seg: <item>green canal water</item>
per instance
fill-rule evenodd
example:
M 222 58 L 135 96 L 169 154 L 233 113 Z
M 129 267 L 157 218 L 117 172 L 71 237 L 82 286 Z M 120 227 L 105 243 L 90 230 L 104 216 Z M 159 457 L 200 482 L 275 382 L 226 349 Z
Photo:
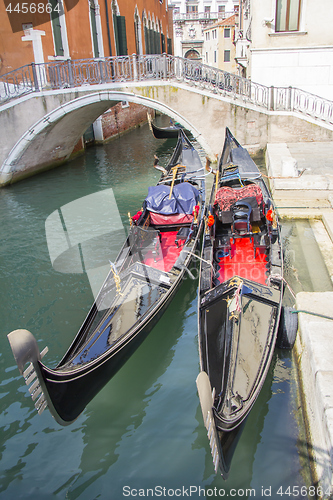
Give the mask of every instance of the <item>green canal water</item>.
M 159 155 L 161 164 L 165 164 L 173 148 L 174 141 L 156 141 L 146 125 L 104 146 L 89 149 L 86 155 L 56 169 L 41 174 L 0 190 L 1 237 L 0 266 L 1 281 L 0 394 L 1 415 L 0 422 L 0 499 L 58 499 L 102 500 L 141 497 L 222 498 L 286 498 L 285 492 L 290 486 L 294 498 L 307 498 L 306 490 L 311 484 L 305 436 L 292 357 L 289 352 L 277 351 L 260 396 L 249 417 L 235 454 L 229 479 L 225 481 L 214 473 L 209 446 L 202 420 L 195 382 L 199 367 L 197 347 L 197 281 L 186 279 L 168 310 L 141 346 L 118 373 L 88 406 L 76 422 L 67 427 L 58 426 L 48 411 L 38 416 L 14 361 L 6 335 L 16 328 L 26 328 L 36 336 L 40 349 L 47 345 L 49 350 L 44 362 L 53 368 L 61 358 L 88 312 L 93 297 L 86 274 L 64 274 L 52 269 L 45 234 L 45 221 L 50 214 L 64 205 L 87 195 L 112 187 L 124 227 L 128 227 L 128 212 L 135 213 L 146 195 L 148 186 L 155 184 L 159 176 L 152 167 L 154 154 Z M 289 246 L 294 244 L 293 228 L 290 222 L 285 231 L 285 238 Z

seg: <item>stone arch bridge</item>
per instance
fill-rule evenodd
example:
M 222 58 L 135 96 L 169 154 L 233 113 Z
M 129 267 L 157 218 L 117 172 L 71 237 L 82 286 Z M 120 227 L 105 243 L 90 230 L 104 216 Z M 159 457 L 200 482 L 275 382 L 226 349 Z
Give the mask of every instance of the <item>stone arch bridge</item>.
M 89 125 L 116 102 L 127 101 L 145 105 L 173 118 L 191 132 L 212 159 L 221 151 L 224 140 L 224 130 L 227 125 L 242 144 L 264 148 L 268 142 L 333 141 L 333 102 L 306 93 L 298 89 L 266 87 L 234 75 L 188 60 L 164 54 L 160 56 L 134 56 L 91 60 L 69 61 L 39 65 L 32 64 L 0 77 L 0 185 L 6 185 L 41 170 L 65 162 L 70 156 L 74 147 Z

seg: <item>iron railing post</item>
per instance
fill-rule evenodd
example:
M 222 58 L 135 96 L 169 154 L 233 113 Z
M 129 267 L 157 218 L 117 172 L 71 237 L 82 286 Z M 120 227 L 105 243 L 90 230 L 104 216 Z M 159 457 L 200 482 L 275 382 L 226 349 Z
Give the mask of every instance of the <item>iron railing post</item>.
M 36 68 L 35 62 L 34 64 L 32 61 L 31 66 L 32 67 L 33 83 L 35 88 L 35 92 L 37 92 L 39 91 L 39 87 Z
M 98 61 L 99 73 L 100 81 L 101 83 L 105 83 L 106 81 L 105 73 L 104 69 L 104 65 L 105 61 L 100 60 Z
M 69 82 L 68 82 L 70 87 L 74 87 L 74 81 L 72 67 L 72 62 L 69 58 L 67 61 L 68 76 Z
M 165 53 L 162 55 L 163 59 L 163 78 L 166 79 L 167 79 L 167 58 Z
M 287 109 L 290 111 L 292 111 L 293 106 L 292 103 L 292 90 L 293 90 L 291 86 L 289 86 L 288 89 L 288 100 Z
M 138 81 L 138 77 L 137 64 L 136 55 L 134 52 L 132 55 L 133 74 L 133 79 L 134 81 Z
M 271 86 L 270 89 L 269 107 L 269 110 L 274 111 L 274 86 Z

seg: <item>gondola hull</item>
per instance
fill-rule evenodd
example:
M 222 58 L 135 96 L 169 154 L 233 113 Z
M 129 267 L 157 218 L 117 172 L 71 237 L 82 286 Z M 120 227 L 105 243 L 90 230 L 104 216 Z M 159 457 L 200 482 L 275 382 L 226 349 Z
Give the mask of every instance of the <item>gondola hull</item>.
M 152 313 L 150 318 L 143 322 L 132 332 L 128 336 L 117 348 L 79 370 L 71 371 L 52 370 L 48 368 L 40 361 L 38 363 L 40 376 L 38 380 L 42 380 L 43 392 L 46 397 L 48 408 L 54 408 L 52 412 L 58 422 L 62 425 L 67 425 L 74 421 L 82 412 L 87 405 L 111 379 L 126 362 L 141 344 L 165 312 L 178 288 L 177 283 L 173 288 L 169 290 L 168 295 Z
M 273 356 L 278 330 L 283 294 L 282 248 L 279 227 L 273 202 L 259 171 L 247 152 L 239 144 L 227 128 L 225 144 L 219 164 L 219 169 L 212 191 L 208 219 L 212 222 L 205 229 L 200 272 L 198 313 L 200 372 L 197 381 L 198 389 L 204 420 L 209 436 L 215 469 L 219 469 L 224 478 L 228 477 L 233 453 L 247 418 L 259 394 L 266 377 Z

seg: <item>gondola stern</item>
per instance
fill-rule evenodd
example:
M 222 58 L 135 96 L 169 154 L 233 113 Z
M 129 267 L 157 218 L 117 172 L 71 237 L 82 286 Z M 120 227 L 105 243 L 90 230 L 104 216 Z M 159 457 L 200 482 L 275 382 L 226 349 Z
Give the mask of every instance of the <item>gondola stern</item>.
M 40 416 L 47 407 L 58 423 L 64 426 L 73 423 L 64 421 L 55 409 L 53 405 L 51 397 L 47 389 L 42 372 L 43 368 L 47 369 L 41 361 L 48 351 L 47 346 L 40 352 L 36 339 L 30 331 L 23 329 L 13 330 L 7 337 L 20 373 L 23 377 L 28 389 L 37 412 Z

